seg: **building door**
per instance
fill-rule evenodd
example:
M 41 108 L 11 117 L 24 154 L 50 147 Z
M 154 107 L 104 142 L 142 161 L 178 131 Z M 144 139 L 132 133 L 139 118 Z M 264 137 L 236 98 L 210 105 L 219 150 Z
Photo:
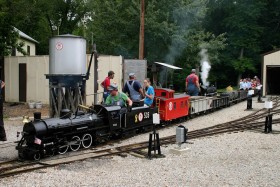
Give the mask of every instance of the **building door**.
M 266 76 L 267 74 L 266 81 L 266 90 L 268 95 L 280 95 L 279 78 L 280 71 L 280 67 L 278 66 L 267 66 L 267 71 Z
M 26 102 L 26 98 L 27 86 L 27 79 L 26 64 L 19 64 L 19 102 Z

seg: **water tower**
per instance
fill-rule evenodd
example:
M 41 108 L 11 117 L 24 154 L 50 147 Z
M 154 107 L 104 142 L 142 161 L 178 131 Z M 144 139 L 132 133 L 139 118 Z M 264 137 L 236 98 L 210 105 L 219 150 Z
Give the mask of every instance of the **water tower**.
M 75 112 L 79 104 L 84 104 L 85 100 L 85 91 L 86 81 L 89 75 L 89 68 L 87 72 L 86 42 L 86 40 L 79 36 L 72 35 L 66 34 L 68 35 L 60 35 L 52 37 L 49 41 L 49 74 L 46 75 L 46 78 L 49 79 L 50 111 L 50 117 L 58 117 L 60 114 L 62 109 L 68 109 Z M 89 67 L 90 69 L 91 60 Z

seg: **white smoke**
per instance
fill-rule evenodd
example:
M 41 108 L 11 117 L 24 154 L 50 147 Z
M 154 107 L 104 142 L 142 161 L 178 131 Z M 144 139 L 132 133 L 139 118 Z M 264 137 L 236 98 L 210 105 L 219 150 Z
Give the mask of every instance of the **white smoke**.
M 209 72 L 211 68 L 211 66 L 209 62 L 207 51 L 207 49 L 201 49 L 200 53 L 199 53 L 201 57 L 200 63 L 201 67 L 201 76 L 202 82 L 204 86 L 209 86 L 209 82 L 207 81 L 209 74 Z

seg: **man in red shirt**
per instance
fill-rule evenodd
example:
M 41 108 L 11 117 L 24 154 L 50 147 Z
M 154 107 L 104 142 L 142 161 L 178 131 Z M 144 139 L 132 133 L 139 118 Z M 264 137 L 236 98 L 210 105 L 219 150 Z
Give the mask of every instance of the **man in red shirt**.
M 199 79 L 197 75 L 196 74 L 195 75 L 196 71 L 195 69 L 192 69 L 191 73 L 186 79 L 186 90 L 188 95 L 193 96 L 198 96 L 198 95 L 200 91 Z
M 110 79 L 113 79 L 114 78 L 114 74 L 116 74 L 112 71 L 109 71 L 108 74 L 108 78 L 107 76 L 101 84 L 101 85 L 104 89 L 103 96 L 103 103 L 105 103 L 106 99 L 110 93 L 108 90 L 108 86 L 109 87 L 111 83 L 110 84 Z

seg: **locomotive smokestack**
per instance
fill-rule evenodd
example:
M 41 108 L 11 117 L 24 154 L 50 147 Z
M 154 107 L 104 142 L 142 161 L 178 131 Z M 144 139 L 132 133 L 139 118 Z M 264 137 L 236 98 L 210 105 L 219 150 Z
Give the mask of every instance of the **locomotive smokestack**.
M 41 112 L 35 112 L 33 113 L 34 117 L 34 121 L 41 120 Z

